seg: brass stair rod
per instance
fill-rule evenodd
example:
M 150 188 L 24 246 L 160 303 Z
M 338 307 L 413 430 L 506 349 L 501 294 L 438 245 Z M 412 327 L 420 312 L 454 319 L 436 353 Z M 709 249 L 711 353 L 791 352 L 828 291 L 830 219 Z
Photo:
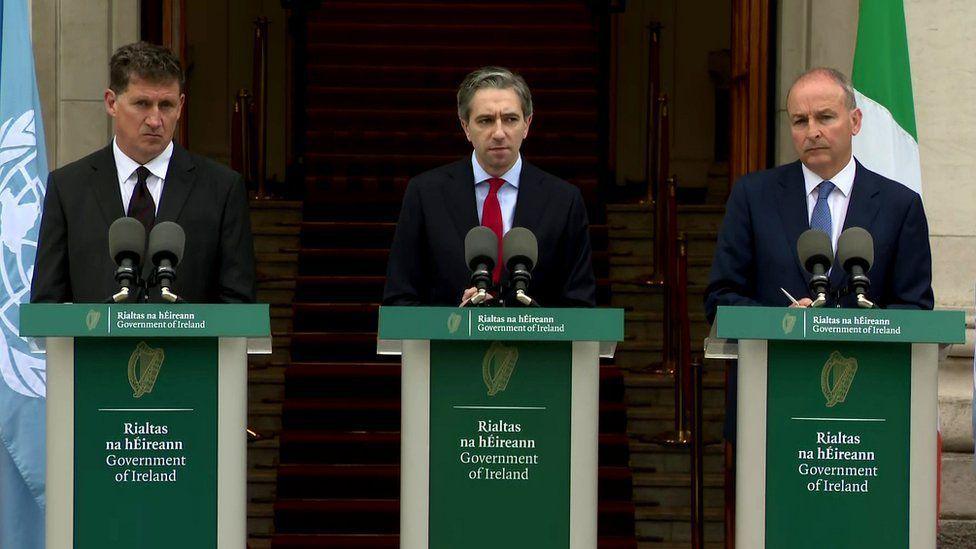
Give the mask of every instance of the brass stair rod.
M 658 162 L 657 158 L 659 141 L 658 141 L 660 106 L 659 100 L 660 82 L 660 31 L 661 25 L 657 23 L 648 24 L 649 36 L 646 101 L 645 126 L 646 145 L 644 152 L 644 175 L 647 188 L 647 204 L 653 204 L 660 196 L 658 187 L 659 173 L 657 172 Z
M 675 284 L 671 285 L 676 304 L 672 316 L 676 321 L 671 332 L 677 331 L 677 337 L 672 336 L 672 340 L 677 343 L 678 350 L 677 357 L 674 363 L 674 399 L 675 407 L 674 430 L 678 435 L 678 440 L 687 441 L 689 432 L 686 423 L 686 409 L 684 385 L 687 363 L 685 353 L 681 352 L 684 348 L 683 340 L 686 334 L 684 327 L 685 322 L 682 316 L 687 317 L 687 313 L 680 304 L 682 299 L 681 274 L 681 264 L 686 264 L 686 237 L 684 233 L 679 233 L 676 240 L 678 250 L 675 265 L 676 276 Z
M 672 224 L 668 214 L 671 207 L 670 202 L 672 182 L 668 176 L 670 169 L 670 158 L 669 119 L 668 98 L 666 94 L 661 94 L 658 99 L 659 109 L 657 134 L 659 134 L 656 164 L 658 168 L 655 177 L 657 183 L 656 200 L 654 204 L 655 213 L 654 256 L 653 273 L 651 277 L 651 282 L 659 285 L 669 283 L 668 274 L 671 270 L 667 260 L 674 258 L 668 255 L 668 241 L 675 237 L 674 232 L 669 232 L 669 228 Z
M 268 25 L 269 21 L 267 17 L 262 16 L 255 19 L 254 40 L 254 57 L 253 76 L 257 110 L 257 129 L 256 164 L 257 198 L 270 198 L 266 191 L 267 169 L 267 137 L 268 125 L 267 121 L 268 109 L 268 101 L 267 97 L 268 87 Z
M 240 160 L 240 171 L 248 183 L 254 182 L 253 155 L 253 128 L 251 122 L 251 110 L 252 100 L 249 90 L 241 88 L 237 95 L 234 108 L 234 114 L 237 120 L 238 135 L 236 137 L 238 148 L 237 152 Z
M 692 399 L 691 459 L 690 463 L 691 481 L 690 485 L 691 493 L 690 518 L 692 549 L 704 549 L 704 473 L 703 450 L 704 443 L 703 422 L 703 363 L 696 361 L 691 364 L 692 372 Z

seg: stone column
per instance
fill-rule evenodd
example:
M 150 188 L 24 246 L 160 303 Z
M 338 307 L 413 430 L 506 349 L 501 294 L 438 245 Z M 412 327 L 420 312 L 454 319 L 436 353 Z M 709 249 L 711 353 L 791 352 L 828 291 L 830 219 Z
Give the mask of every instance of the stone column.
M 31 0 L 32 32 L 38 83 L 46 134 L 48 162 L 51 169 L 64 165 L 104 146 L 111 138 L 111 125 L 103 105 L 103 94 L 109 83 L 108 62 L 112 53 L 118 46 L 137 40 L 139 35 L 139 13 L 137 0 Z

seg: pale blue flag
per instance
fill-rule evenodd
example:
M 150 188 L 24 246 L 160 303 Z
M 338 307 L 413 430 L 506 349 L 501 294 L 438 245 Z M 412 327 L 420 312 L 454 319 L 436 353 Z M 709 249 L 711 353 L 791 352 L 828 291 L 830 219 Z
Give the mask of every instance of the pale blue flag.
M 45 466 L 45 393 L 46 385 L 44 357 L 33 344 L 19 337 L 19 305 L 28 301 L 47 174 L 43 127 L 35 77 L 28 11 L 28 0 L 0 0 L 0 154 L 0 301 L 0 453 L 0 548 L 44 549 Z

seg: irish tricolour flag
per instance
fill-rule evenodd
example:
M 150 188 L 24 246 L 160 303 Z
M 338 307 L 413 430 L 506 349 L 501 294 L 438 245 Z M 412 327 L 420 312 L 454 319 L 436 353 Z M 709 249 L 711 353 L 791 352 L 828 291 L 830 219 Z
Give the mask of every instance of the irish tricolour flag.
M 862 129 L 853 142 L 855 157 L 869 169 L 905 185 L 921 194 L 921 175 L 904 8 L 902 0 L 861 0 L 857 38 L 852 78 L 856 93 L 856 101 L 863 114 Z

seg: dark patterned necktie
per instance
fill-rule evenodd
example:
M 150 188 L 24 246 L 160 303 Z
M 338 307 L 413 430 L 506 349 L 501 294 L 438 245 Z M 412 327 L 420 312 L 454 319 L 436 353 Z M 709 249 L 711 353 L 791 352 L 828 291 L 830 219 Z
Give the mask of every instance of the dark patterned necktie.
M 136 171 L 137 175 L 137 182 L 130 199 L 127 215 L 136 219 L 142 223 L 148 233 L 151 229 L 155 220 L 155 203 L 147 187 L 147 181 L 150 171 L 144 166 L 139 166 Z

